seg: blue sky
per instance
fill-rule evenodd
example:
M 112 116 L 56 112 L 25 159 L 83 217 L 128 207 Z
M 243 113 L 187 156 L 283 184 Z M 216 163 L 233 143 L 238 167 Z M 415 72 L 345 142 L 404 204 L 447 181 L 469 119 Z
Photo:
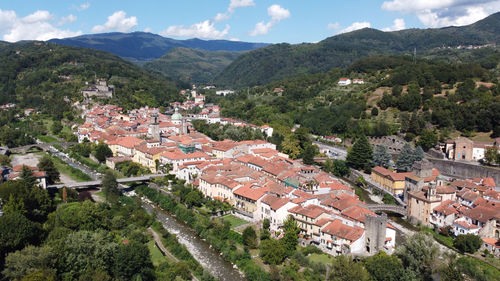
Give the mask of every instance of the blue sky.
M 423 28 L 470 24 L 500 10 L 500 0 L 354 0 L 350 1 L 330 0 L 177 0 L 143 0 L 139 1 L 121 0 L 83 0 L 79 1 L 57 0 L 44 1 L 40 0 L 2 0 L 0 4 L 0 40 L 13 42 L 21 40 L 47 40 L 51 38 L 69 37 L 85 34 L 117 31 L 121 32 L 146 31 L 178 39 L 190 38 L 239 40 L 243 41 L 275 43 L 284 42 L 293 43 L 321 41 L 327 37 L 365 27 L 370 27 L 386 31 L 408 28 Z

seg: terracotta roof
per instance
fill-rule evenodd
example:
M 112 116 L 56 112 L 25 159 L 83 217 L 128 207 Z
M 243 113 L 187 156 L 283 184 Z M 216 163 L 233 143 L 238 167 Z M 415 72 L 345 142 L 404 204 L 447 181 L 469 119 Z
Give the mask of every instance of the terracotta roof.
M 377 216 L 374 212 L 368 209 L 355 205 L 343 211 L 341 214 L 347 217 L 352 219 L 363 223 L 365 222 L 365 218 L 367 215 L 372 216 Z
M 295 207 L 289 210 L 290 213 L 298 214 L 303 215 L 307 217 L 315 219 L 324 213 L 328 213 L 328 211 L 321 207 L 316 205 L 309 205 L 305 207 L 299 206 Z
M 497 238 L 487 237 L 489 238 L 482 238 L 483 242 L 487 244 L 491 245 L 497 248 L 500 248 L 500 240 Z
M 498 208 L 493 208 L 481 205 L 474 208 L 468 210 L 464 212 L 464 216 L 466 216 L 474 220 L 481 221 L 479 222 L 485 223 L 493 218 L 498 217 L 500 216 L 500 209 Z
M 453 207 L 453 205 L 455 202 L 451 200 L 447 200 L 443 202 L 438 206 L 434 208 L 434 211 L 441 213 L 447 216 L 451 214 L 456 214 L 460 213 Z
M 144 140 L 134 137 L 126 136 L 128 137 L 121 137 L 115 140 L 117 141 L 113 142 L 120 146 L 122 146 L 130 149 L 144 142 Z
M 450 185 L 446 185 L 444 186 L 437 186 L 436 189 L 437 194 L 452 194 L 456 192 L 456 188 Z
M 277 210 L 284 206 L 291 201 L 287 198 L 280 197 L 276 197 L 271 195 L 267 195 L 260 201 L 270 206 L 271 209 L 276 211 Z
M 335 219 L 335 220 L 325 226 L 321 231 L 323 232 L 334 236 L 340 238 L 350 241 L 351 243 L 357 240 L 363 235 L 364 231 L 362 228 L 355 226 L 353 227 L 343 224 L 341 220 L 337 219 Z
M 268 188 L 264 187 L 260 187 L 255 185 L 252 183 L 244 185 L 244 186 L 239 188 L 232 192 L 236 195 L 256 201 L 260 198 L 265 195 L 265 194 L 268 190 Z
M 463 220 L 458 220 L 453 223 L 456 225 L 458 225 L 464 227 L 462 228 L 471 229 L 478 229 L 479 227 L 479 226 L 472 224 L 470 224 Z

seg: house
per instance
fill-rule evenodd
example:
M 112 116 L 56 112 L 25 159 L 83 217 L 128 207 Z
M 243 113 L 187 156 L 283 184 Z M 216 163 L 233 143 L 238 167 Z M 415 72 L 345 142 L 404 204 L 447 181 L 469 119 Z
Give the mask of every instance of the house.
M 219 95 L 225 96 L 230 94 L 234 94 L 234 91 L 232 90 L 218 90 L 216 91 L 216 95 L 217 95 L 221 96 Z
M 432 185 L 425 191 L 424 190 L 416 191 L 412 191 L 408 192 L 408 203 L 407 208 L 410 221 L 418 221 L 428 226 L 431 222 L 431 216 L 435 208 L 440 205 L 442 201 L 442 197 L 437 194 L 437 190 L 436 186 Z
M 343 86 L 345 86 L 350 85 L 352 81 L 350 80 L 352 79 L 346 78 L 340 78 L 338 82 L 338 85 Z
M 469 234 L 478 235 L 480 228 L 479 226 L 473 224 L 468 222 L 464 219 L 463 218 L 457 220 L 453 222 L 453 232 L 455 236 L 461 235 L 465 235 Z
M 135 147 L 145 142 L 145 141 L 136 137 L 128 136 L 126 137 L 122 137 L 118 138 L 114 141 L 108 142 L 108 145 L 112 152 L 113 152 L 113 156 L 117 156 L 134 157 L 135 151 Z
M 273 234 L 277 232 L 282 230 L 283 224 L 287 217 L 291 214 L 287 211 L 297 206 L 297 204 L 293 203 L 291 199 L 287 198 L 282 198 L 271 195 L 267 195 L 260 201 L 259 208 L 260 220 L 263 220 L 264 218 L 268 218 L 270 222 L 270 229 Z
M 482 238 L 483 242 L 483 244 L 480 250 L 480 251 L 489 250 L 487 251 L 495 256 L 495 257 L 500 258 L 500 240 L 497 238 Z
M 440 228 L 447 226 L 452 225 L 459 214 L 458 210 L 456 208 L 457 204 L 452 200 L 445 200 L 438 206 L 434 208 L 431 217 L 430 223 Z
M 344 254 L 363 253 L 365 246 L 365 236 L 364 238 L 365 231 L 363 228 L 356 226 L 351 226 L 344 224 L 339 218 L 334 220 L 330 220 L 321 230 L 320 235 L 320 247 L 328 253 L 334 256 Z
M 253 214 L 257 211 L 258 200 L 259 202 L 266 194 L 266 192 L 270 189 L 257 183 L 250 182 L 234 190 L 233 192 L 235 200 L 235 207 L 240 213 L 250 218 L 250 219 L 259 220 L 258 216 Z
M 352 80 L 352 83 L 355 84 L 365 84 L 364 80 L 359 78 L 357 80 L 356 78 Z
M 404 193 L 405 185 L 405 181 L 406 177 L 412 175 L 414 172 L 399 173 L 391 171 L 381 166 L 377 166 L 372 169 L 371 178 L 374 181 L 384 189 L 392 194 L 399 195 Z
M 35 177 L 38 184 L 40 188 L 46 189 L 47 187 L 47 177 L 45 172 L 44 171 L 40 171 L 37 167 L 28 166 L 24 165 L 19 165 L 13 167 L 11 172 L 8 175 L 8 179 L 11 180 L 15 180 L 20 179 L 23 168 L 24 167 L 25 167 L 29 168 L 32 172 L 34 177 Z
M 315 205 L 309 205 L 305 207 L 299 206 L 295 207 L 289 210 L 290 214 L 293 216 L 301 230 L 301 233 L 304 238 L 319 242 L 320 238 L 320 230 L 328 221 L 331 217 L 330 213 L 325 209 L 319 206 Z

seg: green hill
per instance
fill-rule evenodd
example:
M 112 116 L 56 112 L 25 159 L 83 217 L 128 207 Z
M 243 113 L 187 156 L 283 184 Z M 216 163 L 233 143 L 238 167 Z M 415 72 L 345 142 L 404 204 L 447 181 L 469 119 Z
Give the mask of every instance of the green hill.
M 367 28 L 330 37 L 318 43 L 293 45 L 287 44 L 278 44 L 248 52 L 240 56 L 221 73 L 215 80 L 216 84 L 235 86 L 248 86 L 261 85 L 286 78 L 295 77 L 305 74 L 326 72 L 335 67 L 346 67 L 359 58 L 376 55 L 386 54 L 412 54 L 416 48 L 418 55 L 423 55 L 436 48 L 444 46 L 455 47 L 462 45 L 480 45 L 500 42 L 500 13 L 496 13 L 482 20 L 470 25 L 461 27 L 451 27 L 436 29 L 413 29 L 391 32 L 386 32 Z
M 168 77 L 185 81 L 204 84 L 211 83 L 217 74 L 221 72 L 226 67 L 242 53 L 223 51 L 208 51 L 183 48 L 174 48 L 160 58 L 148 63 L 143 66 L 147 70 L 160 72 Z
M 158 106 L 179 98 L 178 91 L 172 82 L 160 77 L 156 77 L 141 68 L 114 55 L 100 51 L 88 49 L 62 46 L 50 43 L 38 42 L 21 42 L 5 45 L 0 50 L 0 105 L 11 101 L 18 104 L 23 108 L 32 107 L 52 115 L 61 115 L 63 111 L 71 111 L 71 103 L 84 99 L 79 91 L 86 87 L 86 82 L 94 83 L 95 77 L 107 79 L 109 83 L 115 85 L 115 96 L 109 101 L 129 108 L 143 105 Z

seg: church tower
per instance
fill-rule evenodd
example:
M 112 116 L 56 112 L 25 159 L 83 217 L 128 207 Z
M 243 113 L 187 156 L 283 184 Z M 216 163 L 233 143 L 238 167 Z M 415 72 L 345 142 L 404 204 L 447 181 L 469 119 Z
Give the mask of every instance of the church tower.
M 157 109 L 154 109 L 151 115 L 151 122 L 148 129 L 148 135 L 152 138 L 156 140 L 160 141 L 160 137 L 159 120 L 159 114 Z

